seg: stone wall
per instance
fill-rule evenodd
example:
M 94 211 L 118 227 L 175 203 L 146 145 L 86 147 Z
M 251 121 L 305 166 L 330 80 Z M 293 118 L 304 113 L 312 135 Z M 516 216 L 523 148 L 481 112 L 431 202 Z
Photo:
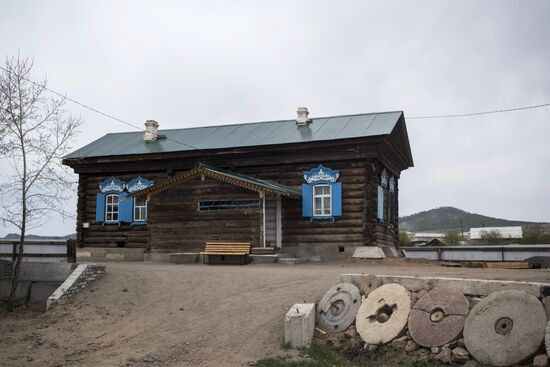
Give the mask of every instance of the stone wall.
M 46 308 L 48 309 L 56 304 L 62 304 L 69 298 L 83 289 L 91 282 L 106 272 L 106 264 L 97 264 L 93 263 L 91 264 L 80 264 L 67 279 L 55 291 L 48 299 Z

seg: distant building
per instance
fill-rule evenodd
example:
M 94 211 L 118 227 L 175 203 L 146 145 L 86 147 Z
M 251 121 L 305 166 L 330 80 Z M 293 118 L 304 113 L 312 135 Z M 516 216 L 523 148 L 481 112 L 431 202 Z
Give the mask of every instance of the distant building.
M 470 228 L 470 239 L 474 240 L 481 239 L 484 232 L 491 232 L 495 231 L 500 233 L 501 237 L 504 239 L 519 239 L 523 238 L 522 226 L 510 226 L 508 227 L 492 227 Z
M 411 242 L 411 245 L 415 247 L 429 247 L 440 246 L 444 246 L 447 244 L 440 240 L 441 239 L 433 238 L 435 239 L 427 240 L 416 240 Z
M 410 240 L 415 241 L 425 241 L 426 243 L 434 239 L 441 239 L 445 238 L 445 234 L 444 233 L 432 232 L 419 232 L 413 234 L 413 238 Z

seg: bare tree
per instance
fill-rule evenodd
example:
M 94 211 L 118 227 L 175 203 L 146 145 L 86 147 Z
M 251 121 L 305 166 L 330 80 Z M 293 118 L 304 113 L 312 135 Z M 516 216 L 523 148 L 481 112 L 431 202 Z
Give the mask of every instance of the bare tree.
M 65 100 L 48 97 L 46 80 L 35 82 L 31 80 L 32 60 L 18 56 L 17 58 L 7 58 L 4 67 L 0 69 L 0 159 L 5 160 L 10 167 L 9 173 L 0 176 L 0 219 L 4 225 L 11 224 L 19 230 L 19 242 L 11 275 L 11 290 L 8 303 L 8 311 L 13 311 L 15 304 L 15 295 L 18 283 L 20 265 L 22 260 L 25 237 L 28 230 L 42 226 L 56 213 L 67 216 L 62 205 L 72 187 L 70 176 L 61 163 L 61 157 L 67 153 L 81 123 L 79 118 L 72 117 L 64 108 Z

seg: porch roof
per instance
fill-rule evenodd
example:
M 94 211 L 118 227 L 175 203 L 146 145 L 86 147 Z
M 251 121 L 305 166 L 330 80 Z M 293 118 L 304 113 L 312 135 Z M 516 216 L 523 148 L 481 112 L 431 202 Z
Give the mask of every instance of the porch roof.
M 250 176 L 216 167 L 199 162 L 198 166 L 190 170 L 161 181 L 150 187 L 132 194 L 139 197 L 154 195 L 171 188 L 181 183 L 187 182 L 202 176 L 207 177 L 222 182 L 228 183 L 232 185 L 253 191 L 274 193 L 289 197 L 297 198 L 301 198 L 301 191 L 289 186 L 267 180 L 260 179 Z

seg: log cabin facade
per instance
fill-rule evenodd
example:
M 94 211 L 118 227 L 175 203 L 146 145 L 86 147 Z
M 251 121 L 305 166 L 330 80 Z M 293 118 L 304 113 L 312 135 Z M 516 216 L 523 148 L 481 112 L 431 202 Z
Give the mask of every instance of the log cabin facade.
M 63 163 L 73 168 L 79 176 L 77 214 L 77 244 L 81 247 L 112 247 L 139 248 L 149 253 L 199 252 L 208 240 L 251 242 L 253 247 L 273 247 L 294 255 L 319 255 L 325 258 L 333 258 L 335 253 L 349 255 L 358 246 L 373 245 L 383 247 L 388 254 L 394 254 L 398 243 L 398 184 L 401 171 L 413 166 L 404 115 L 401 111 L 309 119 L 307 109 L 298 109 L 298 118 L 289 120 L 157 131 L 158 123 L 147 121 L 145 134 L 138 132 L 108 134 L 63 158 Z

